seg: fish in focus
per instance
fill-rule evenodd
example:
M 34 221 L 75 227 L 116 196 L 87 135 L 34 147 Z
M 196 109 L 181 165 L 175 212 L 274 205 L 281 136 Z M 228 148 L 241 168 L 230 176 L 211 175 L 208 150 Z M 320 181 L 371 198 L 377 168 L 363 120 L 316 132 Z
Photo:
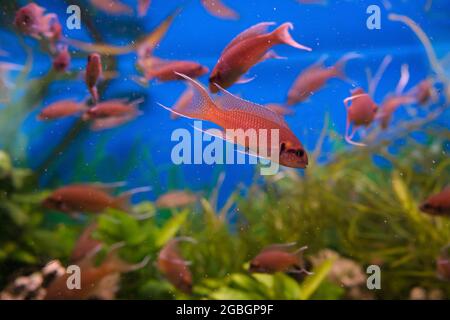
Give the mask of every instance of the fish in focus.
M 79 300 L 83 299 L 87 299 L 91 297 L 95 297 L 97 292 L 102 290 L 104 283 L 103 281 L 113 275 L 117 276 L 123 273 L 131 272 L 140 269 L 146 265 L 148 261 L 147 257 L 141 262 L 137 264 L 130 264 L 125 262 L 118 257 L 118 249 L 122 246 L 118 245 L 113 245 L 104 259 L 98 267 L 95 263 L 95 259 L 101 247 L 100 246 L 95 249 L 80 261 L 76 262 L 81 274 L 80 281 L 80 289 L 69 289 L 67 284 L 72 273 L 65 273 L 51 282 L 47 289 L 45 298 L 46 300 L 73 299 Z
M 50 120 L 60 119 L 65 117 L 72 116 L 87 110 L 87 106 L 83 103 L 72 100 L 61 100 L 47 106 L 41 110 L 37 117 L 37 119 L 41 121 Z
M 421 211 L 429 214 L 435 216 L 450 216 L 450 187 L 445 187 L 441 192 L 436 194 L 432 195 L 421 204 L 419 208 Z
M 239 15 L 233 10 L 222 3 L 222 0 L 201 0 L 201 3 L 205 9 L 209 13 L 214 16 L 219 18 L 226 19 L 238 19 Z
M 358 128 L 362 126 L 366 127 L 370 125 L 373 121 L 378 110 L 378 106 L 376 104 L 368 94 L 361 88 L 357 88 L 351 91 L 351 97 L 344 99 L 344 104 L 346 108 L 347 112 L 346 126 L 345 133 L 345 140 L 349 143 L 358 146 L 365 146 L 365 144 L 361 143 L 354 142 L 352 139 Z M 351 133 L 349 133 L 350 125 L 353 124 L 353 128 Z M 348 104 L 352 101 L 351 105 Z
M 99 100 L 97 87 L 97 83 L 99 79 L 102 75 L 102 68 L 101 59 L 100 55 L 96 53 L 91 53 L 93 54 L 88 55 L 85 76 L 85 81 L 92 98 L 95 105 Z
M 53 58 L 52 63 L 53 69 L 58 72 L 62 72 L 66 71 L 69 67 L 71 62 L 71 57 L 69 52 L 67 46 L 62 46 L 64 47 L 61 47 Z
M 332 66 L 328 67 L 324 67 L 324 58 L 322 58 L 299 74 L 288 92 L 287 105 L 291 106 L 304 101 L 324 86 L 325 86 L 326 82 L 333 78 L 347 79 L 344 70 L 346 64 L 349 60 L 362 57 L 358 54 L 352 52 L 345 55 Z
M 170 240 L 161 250 L 158 255 L 157 264 L 158 269 L 174 287 L 187 294 L 192 294 L 192 289 L 193 281 L 191 272 L 189 268 L 190 263 L 188 261 L 184 260 L 179 251 L 178 243 L 181 241 L 187 241 L 194 242 L 193 238 L 179 237 Z
M 83 115 L 83 120 L 88 120 L 106 118 L 111 117 L 134 116 L 140 115 L 141 113 L 138 108 L 138 105 L 142 102 L 142 98 L 137 100 L 129 102 L 119 99 L 112 99 L 114 100 L 103 101 L 92 107 L 87 110 Z
M 278 272 L 295 273 L 303 273 L 310 274 L 305 268 L 304 262 L 301 253 L 308 248 L 307 247 L 303 247 L 292 252 L 289 250 L 294 244 L 275 244 L 265 248 L 255 257 L 250 261 L 249 271 L 253 273 L 268 273 L 270 274 Z
M 176 208 L 188 206 L 197 202 L 198 200 L 198 196 L 192 193 L 187 191 L 178 190 L 176 191 L 171 191 L 164 194 L 158 197 L 155 203 L 158 208 Z
M 97 227 L 97 223 L 94 222 L 87 226 L 83 231 L 80 236 L 77 240 L 74 247 L 71 252 L 70 261 L 73 262 L 81 261 L 83 259 L 87 256 L 94 250 L 101 245 L 101 242 L 97 240 L 92 238 L 92 234 Z
M 47 198 L 45 198 L 42 204 L 46 208 L 59 211 L 70 214 L 77 214 L 82 212 L 89 213 L 100 213 L 109 208 L 113 208 L 125 211 L 130 211 L 130 200 L 132 196 L 138 193 L 146 192 L 150 189 L 146 187 L 133 189 L 116 196 L 111 195 L 109 189 L 111 189 L 108 185 L 96 184 L 72 184 L 55 189 Z
M 168 81 L 178 80 L 182 80 L 183 78 L 177 75 L 175 72 L 184 74 L 192 78 L 196 78 L 201 76 L 209 72 L 208 68 L 198 63 L 191 61 L 168 61 L 154 58 L 153 63 L 151 67 L 144 70 L 145 74 L 145 78 L 148 80 L 156 79 L 163 82 Z
M 211 92 L 215 93 L 220 90 L 213 84 L 217 84 L 224 88 L 228 88 L 236 82 L 254 65 L 266 59 L 275 56 L 268 50 L 278 44 L 286 44 L 299 49 L 311 51 L 311 49 L 296 42 L 289 33 L 289 30 L 294 28 L 291 22 L 286 22 L 272 32 L 267 32 L 268 27 L 274 24 L 270 22 L 264 22 L 253 26 L 240 34 L 231 41 L 223 51 L 209 78 L 209 88 Z
M 106 13 L 113 15 L 127 15 L 132 14 L 133 10 L 133 9 L 124 3 L 118 0 L 90 0 L 91 4 L 98 9 Z
M 279 131 L 279 164 L 290 167 L 301 168 L 305 168 L 308 163 L 308 159 L 306 151 L 301 143 L 285 122 L 284 119 L 274 112 L 262 106 L 239 98 L 217 85 L 218 90 L 221 92 L 220 103 L 215 103 L 208 93 L 206 89 L 196 81 L 184 75 L 178 74 L 189 82 L 194 90 L 194 96 L 189 106 L 182 111 L 177 112 L 160 104 L 163 107 L 174 113 L 184 117 L 198 119 L 212 122 L 226 130 L 228 129 L 236 132 L 240 129 L 244 131 L 251 130 L 257 131 L 262 130 L 269 132 L 273 129 Z M 261 156 L 270 157 L 272 154 L 271 141 L 271 134 L 267 134 L 267 154 L 263 155 L 258 153 L 263 146 L 252 144 L 246 138 L 243 145 L 247 150 L 252 151 Z M 221 137 L 226 139 L 225 132 Z M 234 140 L 230 143 L 240 143 Z

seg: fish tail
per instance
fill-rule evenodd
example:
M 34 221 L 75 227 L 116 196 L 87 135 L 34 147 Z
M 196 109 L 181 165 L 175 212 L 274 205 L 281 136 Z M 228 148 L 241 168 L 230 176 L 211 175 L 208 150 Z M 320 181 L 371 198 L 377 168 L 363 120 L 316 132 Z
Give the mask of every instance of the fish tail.
M 345 71 L 345 67 L 348 61 L 362 57 L 363 56 L 355 52 L 349 52 L 342 57 L 336 62 L 334 66 L 334 70 L 336 74 L 336 76 L 343 79 L 349 82 L 349 78 L 346 76 Z
M 118 251 L 125 246 L 125 242 L 118 242 L 120 243 L 113 244 L 110 248 L 108 252 L 107 256 L 103 264 L 104 268 L 105 266 L 114 272 L 124 273 L 133 271 L 138 270 L 146 266 L 150 260 L 149 256 L 144 257 L 142 261 L 135 264 L 131 264 L 122 260 L 123 259 L 119 258 Z
M 114 200 L 113 207 L 128 212 L 132 211 L 131 208 L 131 197 L 135 195 L 135 194 L 147 192 L 151 190 L 151 187 L 140 187 L 125 192 L 121 194 Z
M 308 51 L 312 51 L 312 49 L 306 46 L 300 44 L 293 39 L 289 32 L 290 29 L 293 29 L 293 25 L 291 22 L 287 22 L 282 24 L 282 25 L 272 32 L 272 35 L 280 42 L 291 46 L 300 49 Z
M 163 105 L 159 104 L 162 107 L 180 116 L 193 119 L 208 120 L 213 119 L 216 112 L 218 108 L 214 103 L 209 95 L 208 91 L 199 83 L 193 79 L 181 73 L 175 72 L 179 77 L 186 79 L 193 91 L 192 97 L 188 103 L 188 104 L 183 107 L 182 110 L 174 110 Z
M 97 104 L 99 100 L 98 91 L 96 86 L 92 86 L 94 87 L 89 88 L 89 91 L 90 93 L 94 104 Z

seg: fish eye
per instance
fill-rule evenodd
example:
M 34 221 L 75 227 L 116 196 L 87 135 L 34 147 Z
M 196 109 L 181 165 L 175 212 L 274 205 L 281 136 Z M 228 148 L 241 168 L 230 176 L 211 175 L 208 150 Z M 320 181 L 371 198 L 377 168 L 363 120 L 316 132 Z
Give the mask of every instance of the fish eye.
M 304 155 L 304 150 L 300 149 L 299 148 L 296 152 L 296 155 L 299 157 L 303 157 Z

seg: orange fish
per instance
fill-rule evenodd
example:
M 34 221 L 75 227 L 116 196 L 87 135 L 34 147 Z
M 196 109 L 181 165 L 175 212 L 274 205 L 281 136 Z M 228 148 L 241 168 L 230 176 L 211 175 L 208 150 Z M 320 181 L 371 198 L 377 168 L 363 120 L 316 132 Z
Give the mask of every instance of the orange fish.
M 354 142 L 352 139 L 358 127 L 363 126 L 367 127 L 372 123 L 375 117 L 378 107 L 369 95 L 361 88 L 358 88 L 351 91 L 351 97 L 344 99 L 344 104 L 346 108 L 347 112 L 347 116 L 345 134 L 345 140 L 349 143 L 358 146 L 365 146 L 365 144 L 361 143 Z M 351 134 L 349 134 L 350 124 L 353 124 L 353 129 Z M 349 105 L 349 101 L 353 101 L 351 105 Z
M 198 196 L 189 192 L 185 191 L 171 191 L 158 197 L 156 201 L 156 206 L 159 208 L 176 208 L 181 207 L 188 206 L 198 201 Z
M 128 15 L 133 13 L 133 9 L 127 5 L 118 0 L 90 0 L 91 4 L 98 9 L 106 13 L 114 15 L 124 15 L 128 14 Z
M 191 294 L 192 290 L 192 275 L 189 268 L 190 263 L 184 260 L 179 251 L 178 244 L 181 241 L 187 241 L 194 242 L 194 240 L 186 237 L 179 237 L 171 240 L 165 245 L 159 253 L 157 264 L 158 269 L 168 280 L 171 284 L 181 291 L 187 294 Z
M 149 191 L 149 188 L 145 187 L 133 189 L 125 192 L 116 197 L 110 194 L 111 186 L 99 184 L 74 184 L 58 188 L 51 193 L 43 202 L 43 206 L 53 210 L 57 210 L 63 212 L 71 214 L 76 214 L 81 212 L 92 213 L 100 213 L 108 208 L 114 208 L 125 211 L 130 211 L 130 198 L 135 194 Z
M 86 227 L 76 242 L 70 257 L 70 261 L 75 262 L 80 261 L 84 258 L 96 248 L 100 246 L 101 242 L 92 238 L 92 234 L 97 227 L 97 223 L 94 222 Z
M 196 78 L 201 76 L 209 72 L 208 68 L 202 65 L 192 61 L 168 61 L 160 60 L 156 61 L 154 58 L 154 63 L 151 68 L 145 69 L 145 76 L 148 81 L 155 78 L 161 81 L 165 81 L 180 80 L 184 78 L 178 76 L 175 72 L 184 74 L 192 78 Z
M 443 280 L 450 281 L 450 258 L 449 256 L 450 244 L 442 249 L 441 255 L 438 258 L 436 262 L 436 266 L 438 278 L 442 279 Z
M 93 53 L 88 56 L 86 69 L 85 76 L 85 81 L 93 100 L 94 104 L 98 103 L 99 96 L 98 98 L 97 83 L 98 79 L 102 76 L 102 68 L 101 59 L 100 55 L 96 53 Z
M 287 105 L 291 106 L 307 99 L 313 94 L 322 88 L 326 83 L 326 82 L 332 78 L 339 78 L 346 79 L 344 69 L 347 62 L 352 59 L 358 58 L 361 56 L 353 52 L 345 55 L 332 66 L 328 67 L 324 67 L 324 58 L 322 58 L 302 72 L 296 79 L 288 92 Z
M 24 34 L 39 38 L 43 35 L 50 31 L 51 25 L 52 20 L 57 19 L 57 17 L 54 13 L 48 14 L 44 14 L 46 9 L 40 6 L 33 2 L 32 2 L 27 5 L 20 8 L 16 13 L 14 21 L 14 25 Z
M 110 129 L 118 127 L 127 123 L 135 119 L 141 113 L 138 113 L 134 114 L 127 114 L 122 116 L 118 116 L 103 118 L 99 118 L 94 120 L 89 128 L 93 131 L 98 131 Z
M 71 100 L 63 100 L 53 103 L 46 107 L 38 114 L 37 119 L 42 121 L 47 120 L 53 120 L 62 118 L 74 115 L 85 111 L 88 107 L 83 103 L 78 102 Z
M 226 19 L 235 19 L 239 18 L 239 15 L 233 10 L 224 5 L 221 1 L 222 0 L 201 0 L 201 3 L 206 10 L 212 15 L 219 18 Z
M 262 61 L 273 56 L 269 49 L 278 44 L 286 44 L 299 49 L 310 51 L 312 50 L 296 42 L 289 33 L 289 29 L 293 28 L 292 23 L 288 22 L 283 24 L 275 30 L 269 33 L 267 32 L 267 28 L 275 23 L 264 22 L 256 25 L 246 30 L 233 39 L 227 47 L 223 51 L 209 78 L 211 92 L 216 93 L 219 89 L 213 84 L 217 84 L 224 88 L 228 88 L 233 84 L 253 66 Z
M 215 102 L 209 95 L 206 89 L 196 81 L 184 75 L 178 74 L 189 82 L 194 90 L 194 97 L 191 104 L 182 111 L 177 112 L 160 104 L 164 108 L 181 116 L 203 120 L 212 122 L 226 130 L 229 129 L 235 131 L 239 129 L 244 131 L 251 130 L 255 130 L 259 136 L 259 130 L 265 130 L 270 133 L 272 129 L 278 130 L 279 134 L 279 163 L 285 166 L 299 168 L 305 168 L 308 163 L 308 158 L 305 150 L 302 144 L 290 129 L 282 117 L 270 110 L 262 106 L 239 98 L 217 85 L 218 90 L 223 94 L 220 97 L 220 103 Z M 250 145 L 246 138 L 243 147 L 256 153 L 261 149 L 256 145 Z M 272 154 L 271 149 L 271 134 L 268 134 L 267 141 L 268 146 L 267 155 Z M 227 137 L 224 132 L 223 137 Z M 236 143 L 233 138 L 232 143 Z
M 408 92 L 410 95 L 414 96 L 418 104 L 423 105 L 425 105 L 431 101 L 436 101 L 437 99 L 437 94 L 432 79 L 426 79 L 424 80 L 423 80 Z
M 71 57 L 69 52 L 67 46 L 63 46 L 58 52 L 54 58 L 53 59 L 52 63 L 53 69 L 57 71 L 58 72 L 62 72 L 67 70 L 70 65 L 71 61 Z
M 138 16 L 141 17 L 146 16 L 146 15 L 151 4 L 151 0 L 138 0 L 137 3 L 137 8 Z
M 380 124 L 382 129 L 386 129 L 388 126 L 392 117 L 392 115 L 400 106 L 410 104 L 416 101 L 414 97 L 407 95 L 402 95 L 398 96 L 394 95 L 393 96 L 389 96 L 383 101 L 381 105 L 380 110 L 376 118 L 380 120 Z
M 277 244 L 266 247 L 255 257 L 251 260 L 249 270 L 250 272 L 259 273 L 274 273 L 278 272 L 299 273 L 308 273 L 304 266 L 304 262 L 300 254 L 308 247 L 303 247 L 293 252 L 289 252 L 289 248 L 296 244 Z
M 104 118 L 113 117 L 119 117 L 129 115 L 137 116 L 141 113 L 137 107 L 141 103 L 143 99 L 139 99 L 131 102 L 127 102 L 124 100 L 116 99 L 102 102 L 90 108 L 84 113 L 83 118 L 85 120 Z
M 188 85 L 184 92 L 181 95 L 178 99 L 173 108 L 173 109 L 176 113 L 171 113 L 171 117 L 172 119 L 176 119 L 180 116 L 177 114 L 181 113 L 187 108 L 188 108 L 191 103 L 195 93 L 193 89 L 190 85 Z
M 146 258 L 140 263 L 132 265 L 121 260 L 118 256 L 118 250 L 121 246 L 114 244 L 105 258 L 98 267 L 95 262 L 100 246 L 96 248 L 80 261 L 77 262 L 77 265 L 80 269 L 80 289 L 69 289 L 67 283 L 70 282 L 71 273 L 65 273 L 52 281 L 46 291 L 47 291 L 45 298 L 47 300 L 72 299 L 80 300 L 89 298 L 95 296 L 96 292 L 101 290 L 102 281 L 111 275 L 130 272 L 137 270 L 147 265 L 148 259 Z
M 437 194 L 431 196 L 420 205 L 420 210 L 431 215 L 438 216 L 450 216 L 450 187 L 446 187 L 444 190 Z

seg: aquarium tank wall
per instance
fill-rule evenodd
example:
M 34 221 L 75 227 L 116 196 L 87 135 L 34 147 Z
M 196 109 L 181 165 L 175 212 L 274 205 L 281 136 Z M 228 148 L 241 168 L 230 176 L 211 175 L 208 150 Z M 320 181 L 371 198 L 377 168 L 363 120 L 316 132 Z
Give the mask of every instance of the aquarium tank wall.
M 450 117 L 450 3 L 445 0 L 387 0 L 383 1 L 329 0 L 247 0 L 83 0 L 37 1 L 0 1 L 0 298 L 4 300 L 104 299 L 261 300 L 387 300 L 446 300 L 450 298 Z

